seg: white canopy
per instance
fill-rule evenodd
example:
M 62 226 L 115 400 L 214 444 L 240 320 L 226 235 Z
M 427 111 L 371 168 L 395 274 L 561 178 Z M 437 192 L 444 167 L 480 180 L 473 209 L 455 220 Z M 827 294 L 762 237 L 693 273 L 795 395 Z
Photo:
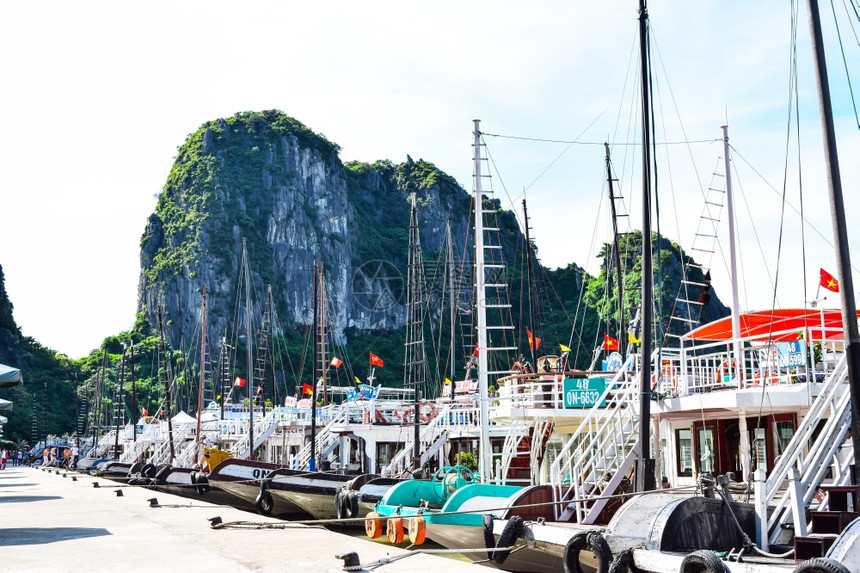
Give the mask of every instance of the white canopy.
M 171 418 L 172 422 L 178 424 L 196 424 L 196 419 L 185 412 L 181 411 L 177 414 Z
M 10 411 L 12 408 L 13 403 L 10 401 L 0 398 L 0 411 Z
M 6 365 L 0 364 L 0 388 L 11 387 L 23 383 L 23 378 L 19 369 L 11 367 Z

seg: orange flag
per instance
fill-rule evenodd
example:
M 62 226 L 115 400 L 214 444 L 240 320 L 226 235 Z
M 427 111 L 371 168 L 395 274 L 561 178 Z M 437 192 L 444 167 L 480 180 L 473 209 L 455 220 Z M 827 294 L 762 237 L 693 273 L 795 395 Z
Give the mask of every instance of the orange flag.
M 343 363 L 342 360 L 335 356 L 331 358 L 330 365 L 331 366 L 335 368 L 339 368 Z
M 304 385 L 303 383 L 303 394 L 313 395 L 313 387 L 310 385 L 305 383 Z
M 374 354 L 375 353 L 370 352 L 369 358 L 370 362 L 370 364 L 375 366 L 384 367 L 384 363 L 382 359 Z

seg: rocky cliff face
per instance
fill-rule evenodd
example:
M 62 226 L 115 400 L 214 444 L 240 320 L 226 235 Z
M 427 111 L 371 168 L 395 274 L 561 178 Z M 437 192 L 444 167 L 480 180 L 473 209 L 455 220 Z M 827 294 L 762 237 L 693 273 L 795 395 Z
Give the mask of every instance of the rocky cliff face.
M 281 324 L 311 324 L 312 274 L 315 259 L 324 265 L 326 290 L 330 311 L 327 321 L 338 338 L 348 326 L 363 330 L 393 330 L 403 326 L 405 316 L 403 286 L 405 274 L 409 213 L 408 194 L 417 192 L 421 241 L 425 254 L 433 256 L 444 247 L 447 218 L 451 216 L 455 244 L 463 246 L 467 240 L 469 197 L 453 180 L 425 161 L 342 165 L 334 145 L 278 111 L 239 114 L 205 124 L 183 144 L 154 213 L 142 237 L 139 307 L 156 325 L 159 300 L 163 301 L 166 331 L 170 342 L 176 348 L 182 335 L 188 338 L 199 326 L 203 286 L 206 285 L 210 336 L 224 336 L 244 295 L 240 281 L 242 240 L 246 239 L 251 281 L 252 316 L 262 316 L 269 284 Z

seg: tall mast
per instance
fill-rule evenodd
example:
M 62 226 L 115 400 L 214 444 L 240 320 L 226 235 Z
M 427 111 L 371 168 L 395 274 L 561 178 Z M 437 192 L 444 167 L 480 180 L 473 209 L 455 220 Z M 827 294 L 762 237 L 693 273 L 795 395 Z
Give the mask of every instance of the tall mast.
M 449 300 L 450 312 L 450 346 L 451 358 L 450 362 L 451 374 L 450 378 L 451 384 L 451 400 L 453 401 L 455 397 L 455 383 L 456 379 L 455 360 L 455 318 L 456 306 L 454 282 L 454 258 L 453 254 L 454 250 L 453 246 L 451 226 L 451 218 L 449 214 L 447 222 L 448 263 Z
M 607 176 L 613 231 L 613 247 L 617 279 L 619 320 L 618 324 L 619 330 L 618 340 L 620 349 L 625 347 L 626 339 L 624 335 L 625 331 L 624 308 L 624 294 L 623 281 L 617 223 L 617 216 L 614 193 L 614 180 L 612 176 L 609 144 L 605 141 L 605 157 Z
M 425 380 L 426 363 L 424 350 L 423 327 L 422 262 L 418 224 L 416 194 L 412 192 L 410 214 L 407 292 L 406 338 L 404 368 L 404 386 L 414 388 L 413 421 L 414 426 L 413 457 L 412 469 L 416 470 L 420 469 L 421 450 L 420 445 L 420 390 Z
M 728 126 L 722 126 L 723 134 L 725 172 L 726 184 L 726 196 L 729 232 L 730 264 L 732 291 L 732 309 L 731 318 L 732 324 L 733 358 L 729 365 L 733 364 L 736 372 L 732 373 L 737 381 L 742 381 L 743 358 L 740 337 L 740 308 L 738 286 L 739 282 L 737 268 L 735 230 L 734 207 L 729 149 Z
M 124 421 L 122 413 L 122 400 L 123 388 L 125 377 L 125 363 L 126 351 L 125 344 L 123 341 L 123 352 L 121 360 L 121 370 L 119 382 L 117 406 L 116 411 L 115 429 L 116 429 L 115 435 L 114 454 L 119 459 L 119 435 L 123 420 Z
M 130 361 L 129 365 L 130 371 L 132 390 L 132 413 L 131 420 L 133 424 L 133 442 L 136 442 L 137 438 L 137 421 L 136 419 L 139 415 L 137 400 L 135 375 L 134 366 L 134 345 L 132 337 L 130 348 Z
M 319 371 L 321 374 L 323 394 L 323 406 L 327 406 L 327 368 L 325 344 L 325 309 L 326 305 L 324 275 L 324 263 L 321 262 L 319 272 L 320 289 L 319 292 L 319 327 L 320 331 L 319 334 L 320 340 Z
M 201 345 L 200 366 L 198 390 L 195 449 L 194 456 L 195 464 L 198 459 L 199 445 L 202 439 L 201 434 L 201 418 L 203 407 L 203 398 L 205 382 L 206 344 L 206 321 L 207 317 L 206 296 L 206 285 L 202 286 L 202 298 L 201 311 L 202 315 L 201 326 Z
M 164 382 L 166 406 L 166 413 L 168 428 L 168 435 L 170 450 L 170 463 L 172 464 L 175 458 L 175 448 L 173 438 L 173 432 L 171 415 L 172 411 L 172 404 L 170 392 L 170 384 L 166 346 L 164 329 L 163 324 L 163 312 L 161 304 L 158 305 L 158 322 L 160 337 L 160 349 L 162 361 L 162 369 L 164 378 Z
M 534 322 L 535 318 L 533 290 L 532 257 L 532 243 L 530 237 L 530 226 L 527 211 L 526 198 L 522 200 L 525 225 L 525 230 L 527 266 L 528 318 L 531 335 L 530 339 L 528 340 L 531 358 L 531 363 L 536 366 L 536 347 L 537 335 Z
M 831 103 L 824 48 L 817 0 L 808 0 L 809 17 L 824 142 L 825 160 L 828 171 L 828 183 L 834 239 L 836 247 L 837 267 L 844 333 L 851 404 L 852 424 L 851 430 L 854 453 L 854 472 L 851 477 L 853 485 L 860 485 L 860 334 L 858 328 L 845 213 Z
M 636 478 L 636 492 L 653 490 L 655 486 L 654 466 L 655 462 L 650 453 L 650 396 L 653 309 L 653 276 L 651 242 L 651 127 L 649 82 L 650 78 L 648 51 L 648 16 L 646 0 L 640 0 L 639 24 L 642 98 L 642 271 L 641 297 L 642 317 L 642 341 L 640 377 L 640 421 L 639 436 L 640 454 L 637 465 Z
M 492 465 L 491 458 L 492 453 L 487 430 L 488 421 L 488 350 L 487 346 L 486 285 L 484 254 L 484 239 L 482 198 L 481 143 L 480 120 L 476 119 L 474 123 L 474 140 L 473 145 L 474 169 L 475 235 L 474 239 L 475 259 L 476 293 L 475 307 L 477 314 L 478 379 L 481 427 L 479 469 L 482 483 L 487 483 Z
M 312 364 L 312 383 L 311 406 L 311 444 L 310 471 L 316 471 L 316 394 L 318 370 L 319 366 L 317 356 L 319 342 L 318 338 L 319 319 L 318 264 L 315 258 L 313 270 L 313 338 L 312 351 L 313 355 Z
M 249 267 L 246 244 L 246 240 L 243 236 L 243 258 L 245 279 L 246 283 L 245 294 L 246 320 L 246 345 L 247 375 L 248 379 L 246 385 L 248 389 L 249 405 L 249 459 L 254 460 L 254 397 L 253 392 L 254 386 L 253 363 L 252 340 L 250 291 L 251 278 L 249 272 Z

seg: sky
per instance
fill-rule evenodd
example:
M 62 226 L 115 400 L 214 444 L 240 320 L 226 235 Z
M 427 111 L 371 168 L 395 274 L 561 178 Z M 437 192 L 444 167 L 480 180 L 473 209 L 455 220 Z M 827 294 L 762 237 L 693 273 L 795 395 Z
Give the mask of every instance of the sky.
M 575 263 L 597 273 L 599 245 L 610 240 L 603 141 L 610 141 L 616 190 L 625 198 L 620 230 L 641 228 L 638 111 L 638 1 L 536 2 L 443 0 L 426 4 L 394 2 L 195 1 L 87 2 L 5 2 L 0 9 L 0 71 L 3 81 L 0 111 L 0 259 L 15 318 L 25 335 L 74 358 L 86 355 L 106 337 L 131 328 L 137 307 L 140 240 L 179 147 L 204 122 L 250 110 L 279 109 L 341 146 L 341 161 L 426 159 L 471 189 L 472 119 L 480 119 L 492 171 L 492 190 L 505 207 L 521 212 L 522 194 L 527 195 L 532 230 L 543 264 L 551 268 Z M 816 296 L 819 268 L 836 269 L 805 2 L 798 12 L 796 52 L 792 52 L 792 7 L 783 1 L 666 1 L 650 3 L 660 231 L 711 268 L 717 294 L 730 304 L 727 216 L 722 211 L 715 239 L 696 236 L 707 193 L 722 158 L 721 125 L 728 124 L 732 151 L 742 309 L 798 306 Z M 830 5 L 821 5 L 848 220 L 860 207 L 860 139 L 841 55 L 860 97 L 860 24 L 836 4 L 843 46 L 838 45 Z M 848 226 L 854 267 L 859 268 L 858 228 Z M 797 59 L 797 99 L 790 85 L 792 57 Z M 833 295 L 822 305 L 839 306 Z M 801 204 L 807 224 L 800 225 Z

